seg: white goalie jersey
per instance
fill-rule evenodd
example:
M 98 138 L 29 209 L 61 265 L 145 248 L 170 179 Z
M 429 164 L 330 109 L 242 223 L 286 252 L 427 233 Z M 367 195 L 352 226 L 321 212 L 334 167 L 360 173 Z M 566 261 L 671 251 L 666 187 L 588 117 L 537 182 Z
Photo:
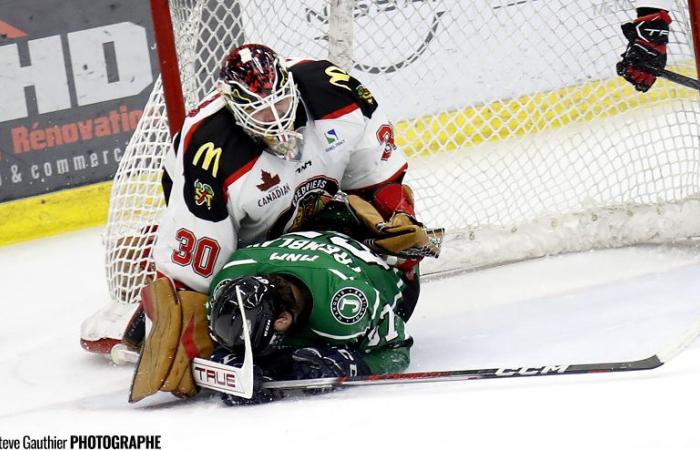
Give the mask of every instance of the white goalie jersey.
M 166 159 L 163 183 L 167 205 L 159 225 L 153 256 L 158 271 L 190 289 L 202 292 L 207 290 L 213 276 L 238 246 L 259 242 L 278 236 L 289 229 L 309 194 L 323 193 L 332 196 L 339 190 L 352 191 L 362 190 L 393 181 L 400 181 L 407 168 L 405 156 L 395 147 L 393 128 L 371 94 L 363 85 L 327 61 L 303 61 L 290 67 L 299 90 L 301 100 L 294 127 L 303 136 L 301 156 L 297 161 L 287 161 L 264 151 L 264 144 L 254 141 L 237 124 L 218 93 L 210 94 L 187 118 Z

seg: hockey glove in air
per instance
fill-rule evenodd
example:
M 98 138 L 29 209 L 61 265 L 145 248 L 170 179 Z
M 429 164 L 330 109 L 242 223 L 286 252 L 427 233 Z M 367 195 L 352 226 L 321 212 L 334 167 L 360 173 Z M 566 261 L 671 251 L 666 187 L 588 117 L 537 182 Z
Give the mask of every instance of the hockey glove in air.
M 306 347 L 295 350 L 292 354 L 293 364 L 292 363 L 293 376 L 297 379 L 332 378 L 346 376 L 361 376 L 370 374 L 369 369 L 358 351 L 344 346 L 328 346 L 318 347 Z
M 618 74 L 633 85 L 638 91 L 647 92 L 655 82 L 658 72 L 665 68 L 667 60 L 666 47 L 668 43 L 670 16 L 666 11 L 661 10 L 640 17 L 634 21 L 622 25 L 622 32 L 629 42 L 625 51 L 622 55 L 622 61 L 618 62 L 616 68 Z
M 261 367 L 255 365 L 253 371 L 254 382 L 253 387 L 253 396 L 249 399 L 229 394 L 222 393 L 221 397 L 224 403 L 229 406 L 248 405 L 262 404 L 267 403 L 283 398 L 283 393 L 279 390 L 262 388 L 262 384 L 266 381 L 271 381 L 272 379 L 265 375 Z M 211 357 L 210 360 L 234 367 L 242 367 L 243 361 L 243 357 L 235 354 L 231 354 L 229 350 L 220 347 Z

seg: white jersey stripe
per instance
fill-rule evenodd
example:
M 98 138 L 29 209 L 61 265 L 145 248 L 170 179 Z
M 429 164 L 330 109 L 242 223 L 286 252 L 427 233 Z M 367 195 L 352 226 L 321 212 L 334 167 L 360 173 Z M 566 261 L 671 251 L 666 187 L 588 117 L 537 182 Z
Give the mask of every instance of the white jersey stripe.
M 234 266 L 257 263 L 257 261 L 252 259 L 247 259 L 243 260 L 238 260 L 230 262 L 224 265 L 223 268 L 224 269 Z
M 334 274 L 343 280 L 348 280 L 348 277 L 343 274 L 343 273 L 338 271 L 334 269 L 329 269 L 329 273 L 330 272 Z
M 312 328 L 311 330 L 315 333 L 322 337 L 324 337 L 336 340 L 346 340 L 355 338 L 363 335 L 366 333 L 366 329 L 360 332 L 349 335 L 342 336 L 330 334 L 328 333 L 324 333 Z

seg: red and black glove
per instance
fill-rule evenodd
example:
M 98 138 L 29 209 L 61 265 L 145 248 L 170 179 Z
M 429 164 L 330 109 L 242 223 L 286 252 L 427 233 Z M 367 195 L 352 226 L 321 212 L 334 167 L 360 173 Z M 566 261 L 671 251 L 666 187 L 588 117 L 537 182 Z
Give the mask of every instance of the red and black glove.
M 649 90 L 656 81 L 656 76 L 666 65 L 667 60 L 666 47 L 668 43 L 670 16 L 665 10 L 659 10 L 649 13 L 649 9 L 645 8 L 638 12 L 643 15 L 634 21 L 622 25 L 622 30 L 629 43 L 625 51 L 622 55 L 622 61 L 618 62 L 616 68 L 618 74 L 635 86 L 638 91 L 645 92 Z

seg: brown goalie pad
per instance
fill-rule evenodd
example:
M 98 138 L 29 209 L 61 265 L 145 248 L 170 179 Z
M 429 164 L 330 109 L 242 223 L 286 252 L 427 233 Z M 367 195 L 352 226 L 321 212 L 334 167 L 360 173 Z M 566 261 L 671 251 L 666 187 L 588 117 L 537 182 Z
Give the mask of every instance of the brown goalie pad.
M 131 387 L 129 402 L 136 402 L 157 392 L 170 372 L 181 336 L 182 318 L 182 312 L 178 297 L 170 280 L 166 278 L 160 278 L 143 288 L 141 293 L 142 301 L 146 313 L 152 322 L 152 327 L 143 345 L 140 357 L 135 372 Z
M 206 312 L 207 295 L 191 291 L 183 291 L 179 293 L 182 314 L 182 330 L 177 349 L 170 371 L 161 388 L 162 391 L 171 392 L 178 397 L 189 397 L 195 395 L 198 391 L 192 377 L 191 362 L 194 357 L 209 358 L 214 351 L 214 343 L 209 336 Z

